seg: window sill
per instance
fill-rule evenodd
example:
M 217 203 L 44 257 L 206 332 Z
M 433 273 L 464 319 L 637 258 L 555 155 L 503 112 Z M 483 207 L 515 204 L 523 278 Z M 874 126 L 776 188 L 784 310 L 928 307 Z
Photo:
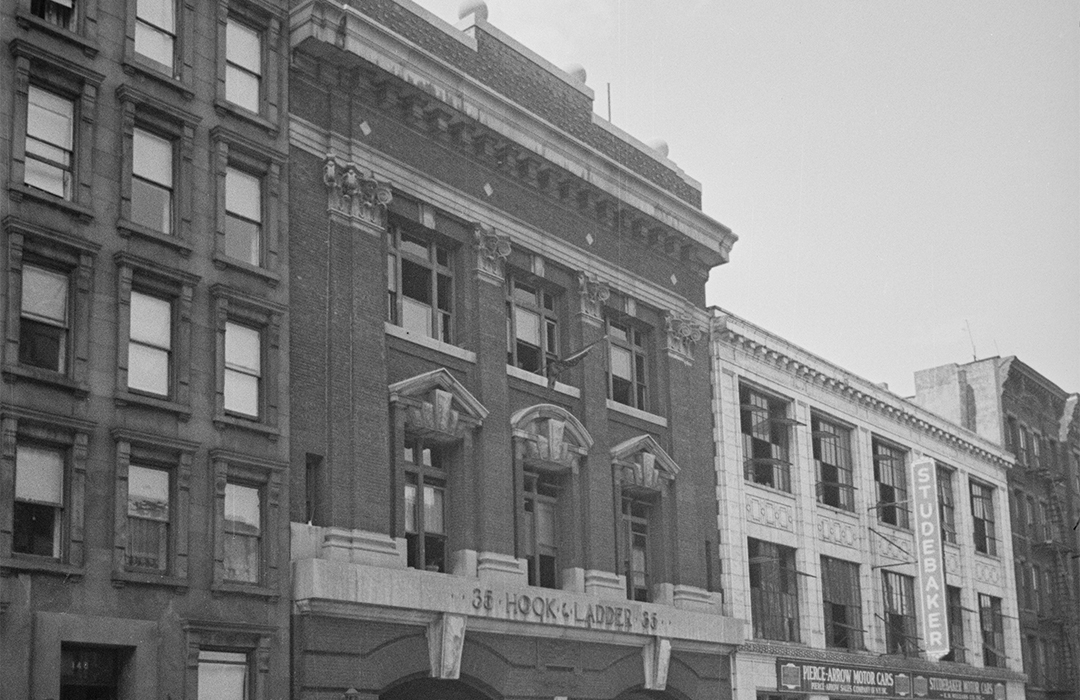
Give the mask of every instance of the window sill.
M 125 73 L 131 74 L 136 73 L 153 80 L 177 92 L 185 98 L 189 100 L 194 97 L 194 90 L 179 79 L 171 76 L 163 70 L 166 66 L 148 61 L 137 57 L 125 59 L 122 64 Z
M 384 322 L 384 329 L 386 334 L 412 343 L 459 359 L 471 363 L 477 362 L 475 353 L 435 339 L 410 332 L 404 328 L 388 322 Z
M 547 388 L 548 384 L 547 378 L 541 375 L 536 374 L 511 365 L 507 365 L 507 376 L 542 387 Z M 580 391 L 577 387 L 565 384 L 557 381 L 554 386 L 553 390 L 559 393 L 576 398 L 580 398 Z
M 112 572 L 113 586 L 136 585 L 142 585 L 168 587 L 180 590 L 186 590 L 189 585 L 187 578 L 157 574 L 122 570 Z
M 252 124 L 265 130 L 271 135 L 276 136 L 279 131 L 278 125 L 262 116 L 225 100 L 215 100 L 215 109 L 219 115 L 229 115 L 238 119 Z
M 97 44 L 86 39 L 74 31 L 59 27 L 27 12 L 20 7 L 16 14 L 16 20 L 19 26 L 25 29 L 37 30 L 50 35 L 78 47 L 90 58 L 94 58 L 99 50 Z
M 270 286 L 276 288 L 280 281 L 280 276 L 263 267 L 253 265 L 215 253 L 213 257 L 215 267 L 219 269 L 234 269 L 261 279 Z
M 251 419 L 247 419 L 226 414 L 219 414 L 214 417 L 213 421 L 216 427 L 220 428 L 232 428 L 241 429 L 264 435 L 272 440 L 276 440 L 280 434 L 279 428 Z
M 117 227 L 119 235 L 126 237 L 134 236 L 140 238 L 175 249 L 184 257 L 188 257 L 193 249 L 191 244 L 174 236 L 151 230 L 127 220 L 122 219 L 117 222 Z
M 606 399 L 607 409 L 629 416 L 666 428 L 669 425 L 667 419 L 661 416 L 622 404 L 611 399 Z
M 273 602 L 280 597 L 280 593 L 273 589 L 264 586 L 253 584 L 222 582 L 224 583 L 213 585 L 211 589 L 214 595 L 225 594 L 236 594 L 269 599 Z
M 93 220 L 94 214 L 92 209 L 69 200 L 62 198 L 23 184 L 11 184 L 8 190 L 16 201 L 26 198 L 60 210 L 74 217 L 82 223 L 88 223 Z
M 114 399 L 117 406 L 134 405 L 140 407 L 146 407 L 175 414 L 184 422 L 190 418 L 192 412 L 190 407 L 170 400 L 136 393 L 124 390 L 119 390 Z
M 27 556 L 14 555 L 0 559 L 0 569 L 7 570 L 24 571 L 59 576 L 76 580 L 81 579 L 85 572 L 84 568 L 50 559 Z
M 3 368 L 2 372 L 9 382 L 19 379 L 45 384 L 70 392 L 78 397 L 85 397 L 89 395 L 89 387 L 70 378 L 64 374 L 39 368 L 16 365 L 8 365 Z

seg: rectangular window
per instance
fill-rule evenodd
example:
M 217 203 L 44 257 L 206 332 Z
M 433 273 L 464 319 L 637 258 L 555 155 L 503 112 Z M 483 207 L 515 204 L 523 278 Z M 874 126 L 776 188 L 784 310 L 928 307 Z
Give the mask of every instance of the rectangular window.
M 612 400 L 618 403 L 642 410 L 648 410 L 647 375 L 647 333 L 633 326 L 607 320 L 607 335 L 609 343 L 609 393 Z
M 646 602 L 650 600 L 650 589 L 649 571 L 651 561 L 649 537 L 651 505 L 647 502 L 624 494 L 622 501 L 623 562 L 627 588 L 627 596 L 629 600 Z
M 449 249 L 422 236 L 411 233 L 396 225 L 392 225 L 388 235 L 390 251 L 388 259 L 388 320 L 393 323 L 421 336 L 434 338 L 447 343 L 453 342 L 452 326 L 453 294 L 451 255 Z
M 171 74 L 174 63 L 174 49 L 176 37 L 175 7 L 173 0 L 136 0 L 135 51 L 139 54 L 164 66 Z
M 764 541 L 748 538 L 748 553 L 753 631 L 755 638 L 794 642 L 800 641 L 800 636 L 795 549 Z
M 1021 466 L 1030 466 L 1034 464 L 1033 455 L 1033 441 L 1031 433 L 1026 426 L 1021 426 L 1019 432 L 1019 443 L 1020 451 L 1018 455 L 1018 461 Z
M 225 364 L 224 407 L 226 411 L 251 417 L 258 418 L 260 413 L 261 350 L 261 335 L 260 330 L 227 321 L 225 336 Z
M 1006 444 L 1006 448 L 1015 455 L 1019 453 L 1019 427 L 1016 418 L 1009 415 L 1006 419 L 1006 431 L 1005 436 Z
M 226 26 L 226 65 L 225 82 L 226 98 L 229 102 L 258 114 L 260 106 L 260 91 L 262 67 L 262 40 L 259 32 L 229 17 Z
M 198 659 L 198 700 L 249 700 L 249 669 L 248 654 L 243 652 L 200 649 Z
M 939 510 L 943 542 L 957 543 L 955 519 L 955 500 L 953 490 L 953 471 L 939 464 L 936 468 L 938 490 Z
M 1013 492 L 1014 516 L 1011 521 L 1014 525 L 1014 532 L 1023 536 L 1027 536 L 1027 530 L 1026 526 L 1027 520 L 1026 501 L 1021 491 L 1017 491 Z
M 127 510 L 128 524 L 126 562 L 127 568 L 164 572 L 168 569 L 169 553 L 170 491 L 170 474 L 165 470 L 131 464 L 128 469 L 128 489 Z
M 822 556 L 821 560 L 826 646 L 849 649 L 863 649 L 863 635 L 861 611 L 861 600 L 858 564 Z
M 993 497 L 995 488 L 971 480 L 970 485 L 972 514 L 974 523 L 974 541 L 976 551 L 993 556 L 997 554 L 996 548 L 995 519 Z
M 64 453 L 60 450 L 24 444 L 16 444 L 15 489 L 12 540 L 13 553 L 34 555 L 59 559 L 61 555 L 61 529 L 64 512 Z
M 73 191 L 75 104 L 72 100 L 60 96 L 31 84 L 28 90 L 28 100 L 25 151 L 25 184 L 64 199 L 72 199 Z
M 787 418 L 788 402 L 773 398 L 745 386 L 740 386 L 741 429 L 743 437 L 744 477 L 751 482 L 768 486 L 787 492 L 791 492 L 789 447 L 790 441 L 790 426 L 795 422 Z
M 259 488 L 230 482 L 226 484 L 224 503 L 224 576 L 226 580 L 248 583 L 260 583 L 262 518 L 261 494 Z
M 74 30 L 75 26 L 75 0 L 31 0 L 31 14 L 49 23 L 64 29 Z
M 25 263 L 22 269 L 22 295 L 20 322 L 19 359 L 21 364 L 58 372 L 66 372 L 69 328 L 69 278 L 67 274 Z
M 404 504 L 405 508 L 405 527 L 407 550 L 407 565 L 412 568 L 441 572 L 447 572 L 445 511 L 446 493 L 445 487 L 446 479 L 444 466 L 445 454 L 439 447 L 424 444 L 420 440 L 406 439 L 404 452 L 405 474 Z
M 508 281 L 507 314 L 507 364 L 538 374 L 545 374 L 549 364 L 558 358 L 558 324 L 555 297 L 552 293 L 521 282 L 511 277 Z
M 130 336 L 128 346 L 128 387 L 133 390 L 164 396 L 168 396 L 170 392 L 170 376 L 172 340 L 172 305 L 170 301 L 132 290 L 130 305 Z
M 559 589 L 557 560 L 558 550 L 557 544 L 558 500 L 560 488 L 557 475 L 551 473 L 527 471 L 524 475 L 524 517 L 525 545 L 524 552 L 527 560 L 528 580 L 529 585 Z
M 964 645 L 964 635 L 963 612 L 961 589 L 956 587 L 946 586 L 946 610 L 950 641 L 950 651 L 941 660 L 966 663 L 966 649 Z
M 850 444 L 850 430 L 813 415 L 811 422 L 813 454 L 816 462 L 819 480 L 817 498 L 820 503 L 850 511 L 854 511 L 854 498 L 853 471 Z
M 883 571 L 883 584 L 886 636 L 886 653 L 913 656 L 918 654 L 914 589 L 914 578 L 889 571 Z
M 984 594 L 979 594 L 980 629 L 982 634 L 983 660 L 985 667 L 1005 667 L 1006 659 L 1004 648 L 1004 636 L 1001 599 Z
M 260 265 L 261 260 L 262 210 L 262 181 L 260 177 L 230 166 L 226 169 L 225 186 L 225 254 L 229 257 L 256 266 Z
M 908 483 L 906 472 L 906 453 L 902 449 L 885 443 L 875 438 L 872 443 L 873 447 L 874 474 L 878 489 L 878 500 L 877 507 L 878 521 L 902 528 L 909 528 L 909 514 Z
M 131 219 L 134 223 L 165 234 L 172 234 L 173 190 L 173 142 L 169 139 L 158 136 L 140 128 L 135 128 L 133 132 L 133 152 L 131 194 Z

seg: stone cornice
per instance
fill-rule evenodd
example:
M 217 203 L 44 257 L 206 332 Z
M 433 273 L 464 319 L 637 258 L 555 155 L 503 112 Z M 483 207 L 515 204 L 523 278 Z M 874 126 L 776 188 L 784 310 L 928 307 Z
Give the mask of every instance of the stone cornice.
M 300 52 L 301 59 L 293 70 L 301 70 L 305 52 L 320 64 L 341 63 L 357 83 L 349 89 L 378 96 L 372 102 L 443 143 L 474 152 L 474 156 L 490 161 L 499 170 L 599 218 L 607 227 L 620 229 L 668 254 L 707 268 L 726 262 L 737 236 L 727 228 L 668 191 L 484 85 L 357 11 L 317 0 L 297 6 L 291 15 L 292 48 L 311 47 Z
M 968 452 L 1005 470 L 1014 466 L 1014 457 L 1000 447 L 884 389 L 798 347 L 783 339 L 717 307 L 712 307 L 711 329 L 712 343 L 725 345 L 744 352 L 757 362 L 773 366 L 797 378 L 837 395 L 850 402 L 865 407 L 894 422 L 922 432 L 939 441 Z

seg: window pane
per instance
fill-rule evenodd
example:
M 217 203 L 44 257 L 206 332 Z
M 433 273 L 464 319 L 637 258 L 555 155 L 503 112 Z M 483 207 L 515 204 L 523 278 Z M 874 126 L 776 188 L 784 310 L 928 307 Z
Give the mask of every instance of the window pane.
M 166 187 L 171 187 L 173 182 L 172 159 L 173 152 L 172 143 L 167 139 L 159 137 L 141 129 L 135 129 L 133 135 L 133 174 Z
M 33 138 L 71 152 L 73 145 L 74 102 L 32 85 L 28 89 L 28 108 L 27 135 Z
M 402 293 L 407 297 L 429 305 L 432 301 L 432 287 L 431 270 L 424 266 L 408 260 L 404 259 L 401 261 L 402 281 Z
M 256 75 L 261 74 L 261 44 L 259 32 L 231 19 L 227 23 L 226 31 L 227 61 L 237 65 Z
M 29 318 L 23 318 L 20 323 L 19 336 L 19 363 L 54 371 L 61 372 L 65 370 L 67 333 L 63 328 L 33 320 Z
M 536 522 L 537 530 L 536 534 L 538 545 L 553 547 L 556 545 L 555 524 L 555 504 L 548 502 L 536 502 Z
M 63 456 L 61 451 L 23 445 L 18 445 L 16 449 L 16 464 L 15 495 L 16 499 L 56 505 L 63 505 Z
M 523 309 L 519 307 L 515 307 L 515 325 L 516 335 L 518 339 L 535 346 L 541 347 L 540 328 L 540 323 L 541 319 L 539 315 L 533 312 Z
M 128 348 L 128 384 L 129 388 L 165 396 L 169 394 L 169 352 L 135 342 L 130 342 Z
M 617 346 L 611 346 L 610 350 L 611 366 L 611 373 L 615 376 L 630 381 L 633 377 L 631 368 L 632 358 L 630 351 Z
M 70 172 L 61 168 L 34 159 L 30 146 L 32 142 L 27 141 L 27 157 L 25 161 L 24 178 L 25 184 L 62 198 L 70 198 Z
M 128 471 L 128 515 L 138 517 L 163 521 L 169 521 L 169 473 L 163 470 L 131 465 Z
M 259 77 L 232 65 L 226 65 L 226 99 L 232 103 L 254 112 L 259 112 L 260 84 Z
M 131 295 L 130 314 L 130 338 L 157 347 L 167 349 L 171 347 L 171 303 L 167 300 L 133 291 Z
M 174 14 L 174 8 L 172 0 L 138 0 L 137 7 L 137 17 L 146 21 L 163 30 L 173 32 L 175 27 Z
M 402 326 L 407 330 L 425 336 L 431 336 L 431 309 L 428 305 L 415 301 L 408 297 L 403 297 L 402 302 Z
M 24 315 L 29 315 L 61 325 L 67 325 L 68 276 L 64 274 L 24 264 L 22 274 L 23 281 L 22 298 L 22 310 Z
M 430 256 L 428 243 L 425 239 L 402 232 L 401 237 L 400 249 L 404 253 L 418 257 L 425 260 L 429 260 Z
M 143 22 L 137 22 L 135 29 L 135 52 L 165 66 L 172 67 L 173 63 L 174 38 L 171 34 L 151 26 Z
M 260 226 L 256 223 L 228 214 L 226 218 L 225 243 L 225 253 L 228 257 L 245 262 L 252 265 L 259 265 L 261 260 L 260 243 Z
M 414 533 L 418 532 L 417 515 L 417 486 L 413 483 L 407 483 L 405 486 L 404 496 L 405 504 L 405 529 L 407 532 Z
M 224 407 L 227 411 L 244 414 L 249 416 L 258 417 L 259 413 L 259 392 L 258 377 L 227 369 L 224 378 Z
M 429 485 L 425 485 L 424 490 L 424 527 L 425 533 L 432 534 L 445 534 L 444 523 L 444 513 L 443 506 L 444 492 L 442 488 Z
M 59 507 L 34 503 L 15 501 L 13 507 L 12 551 L 18 553 L 57 558 L 60 556 L 60 534 L 61 512 Z
M 230 167 L 226 172 L 226 210 L 255 222 L 261 222 L 261 182 L 259 177 L 247 173 Z
M 520 284 L 515 284 L 512 297 L 515 302 L 535 307 L 537 305 L 536 300 L 536 289 Z
M 172 194 L 170 190 L 133 177 L 132 182 L 131 211 L 131 220 L 135 223 L 144 227 L 167 234 L 171 234 L 171 224 Z
M 254 535 L 258 535 L 261 529 L 260 506 L 260 496 L 258 488 L 231 483 L 227 483 L 225 491 L 224 512 L 227 531 L 231 532 Z
M 200 651 L 198 677 L 198 700 L 246 700 L 247 696 L 246 688 L 247 672 L 246 655 L 221 652 Z M 224 662 L 213 662 L 211 654 L 217 654 Z M 233 657 L 241 657 L 238 661 Z
M 255 375 L 259 375 L 261 366 L 260 357 L 260 332 L 256 329 L 230 322 L 226 324 L 225 343 L 225 365 Z

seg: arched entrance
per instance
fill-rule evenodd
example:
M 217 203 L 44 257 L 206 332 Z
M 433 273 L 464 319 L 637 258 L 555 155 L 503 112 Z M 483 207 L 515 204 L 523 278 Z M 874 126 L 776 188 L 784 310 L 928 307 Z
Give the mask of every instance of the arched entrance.
M 481 691 L 466 681 L 460 680 L 444 680 L 424 677 L 406 681 L 393 686 L 385 691 L 379 696 L 379 700 L 493 700 L 494 696 Z
M 689 700 L 686 696 L 679 692 L 669 689 L 664 691 L 652 690 L 648 690 L 639 687 L 626 690 L 617 696 L 614 700 Z

